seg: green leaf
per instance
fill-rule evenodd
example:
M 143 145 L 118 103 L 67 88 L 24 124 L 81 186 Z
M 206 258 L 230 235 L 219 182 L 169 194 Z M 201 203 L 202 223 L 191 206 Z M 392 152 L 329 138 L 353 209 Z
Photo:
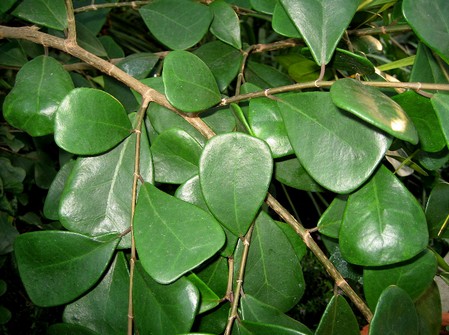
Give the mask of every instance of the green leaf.
M 256 220 L 248 256 L 243 288 L 244 292 L 263 302 L 275 307 L 283 312 L 290 310 L 299 300 L 304 293 L 305 285 L 301 267 L 300 261 L 288 238 L 275 222 L 266 213 L 262 211 Z M 240 265 L 243 244 L 239 240 L 235 254 L 235 272 L 237 272 Z
M 236 236 L 243 236 L 249 228 L 266 196 L 271 179 L 273 163 L 268 145 L 263 141 L 242 133 L 231 133 L 222 135 L 218 135 L 209 140 L 204 149 L 200 159 L 200 182 L 204 197 L 210 210 L 220 222 Z
M 198 174 L 198 166 L 202 148 L 200 144 L 184 130 L 177 128 L 171 128 L 161 133 L 154 142 L 151 147 L 155 172 L 155 181 L 165 183 L 170 183 L 179 184 L 183 183 L 192 177 Z
M 0 234 L 2 237 L 0 240 L 0 255 L 4 255 L 9 253 L 13 251 L 13 245 L 16 238 L 19 234 L 15 226 L 13 226 L 8 214 L 0 211 Z M 4 293 L 0 288 L 0 297 Z
M 336 48 L 335 56 L 331 64 L 334 69 L 346 71 L 349 74 L 369 75 L 375 73 L 375 68 L 373 64 L 367 58 L 343 49 Z
M 113 232 L 120 233 L 126 230 L 130 226 L 132 195 L 132 189 L 135 154 L 135 146 L 136 136 L 132 135 L 112 150 L 104 154 L 91 157 L 79 157 L 67 181 L 60 201 L 59 216 L 64 227 L 72 231 L 94 236 L 101 234 Z M 141 138 L 140 175 L 147 182 L 153 182 L 153 167 L 146 133 L 143 129 Z M 120 247 L 130 247 L 130 236 L 125 236 L 120 243 Z
M 402 107 L 413 122 L 418 133 L 419 141 L 421 147 L 424 151 L 431 152 L 437 152 L 443 149 L 446 144 L 436 114 L 429 99 L 412 91 L 409 91 L 392 97 Z
M 426 291 L 432 283 L 437 271 L 437 263 L 436 259 L 431 251 L 426 250 L 418 256 L 404 263 L 395 264 L 387 267 L 365 268 L 363 275 L 364 291 L 366 300 L 369 306 L 374 310 L 380 296 L 384 289 L 391 285 L 395 285 L 403 289 L 414 301 Z
M 296 157 L 275 162 L 275 179 L 284 184 L 291 187 L 302 190 L 309 191 L 314 191 L 319 192 L 324 190 L 305 170 L 301 165 Z
M 209 212 L 209 208 L 208 208 L 203 196 L 198 175 L 196 175 L 182 184 L 176 191 L 175 195 L 177 198 L 195 205 L 205 211 Z
M 449 161 L 449 151 L 447 147 L 444 148 L 444 149 L 436 153 L 432 153 L 421 151 L 418 153 L 417 157 L 419 161 L 420 165 L 421 165 L 426 169 L 431 171 L 435 171 L 439 169 L 445 165 L 445 163 Z
M 95 284 L 107 266 L 119 239 L 117 234 L 104 235 L 100 238 L 94 239 L 75 233 L 63 231 L 39 231 L 20 235 L 15 241 L 15 254 L 17 259 L 20 276 L 27 292 L 33 303 L 39 306 L 46 307 L 68 303 L 85 292 Z
M 216 256 L 215 259 L 206 266 L 201 268 L 196 274 L 208 287 L 220 297 L 224 297 L 227 292 L 228 277 L 229 269 L 228 259 L 224 257 L 220 256 Z
M 83 155 L 89 155 L 98 154 L 109 150 L 131 134 L 131 124 L 123 107 L 114 97 L 103 91 L 87 88 L 77 88 L 73 90 L 64 98 L 56 112 L 55 123 L 55 140 L 59 147 L 71 153 Z
M 211 11 L 207 6 L 190 0 L 158 0 L 151 3 L 140 8 L 139 12 L 148 28 L 155 38 L 171 49 L 175 50 L 186 49 L 194 45 L 201 40 L 206 33 L 213 18 Z
M 158 57 L 152 53 L 135 53 L 137 54 L 132 54 L 123 59 L 115 65 L 130 75 L 137 79 L 142 79 L 147 77 L 150 73 L 153 68 L 159 60 L 159 57 Z
M 317 329 L 314 335 L 359 335 L 359 328 L 356 317 L 344 297 L 340 295 L 334 295 L 328 304 L 321 319 Z
M 208 311 L 219 305 L 221 298 L 205 283 L 196 275 L 196 274 L 192 273 L 186 277 L 187 279 L 194 284 L 199 291 L 201 299 L 200 308 L 199 306 L 198 314 L 200 314 Z
M 402 7 L 403 15 L 418 37 L 432 49 L 449 64 L 449 17 L 446 15 L 449 11 L 449 3 L 445 0 L 435 0 L 429 3 L 428 1 L 422 0 L 403 0 Z
M 345 110 L 359 117 L 363 120 L 379 128 L 397 138 L 416 144 L 418 143 L 418 134 L 412 122 L 403 110 L 400 105 L 374 87 L 365 86 L 359 81 L 351 79 L 343 79 L 335 82 L 330 91 L 332 99 L 336 106 Z
M 49 335 L 99 335 L 99 334 L 87 328 L 77 325 L 73 324 L 59 323 L 58 324 L 54 324 L 49 327 L 46 334 Z
M 180 333 L 187 332 L 191 329 L 199 304 L 199 293 L 193 284 L 185 278 L 181 278 L 172 284 L 166 285 L 159 284 L 150 277 L 145 271 L 141 263 L 137 261 L 136 269 L 133 300 L 134 304 L 135 320 L 137 331 L 141 334 L 154 334 L 175 335 Z
M 427 224 L 423 210 L 417 200 L 393 174 L 386 167 L 382 166 L 367 184 L 349 196 L 340 232 L 340 246 L 343 257 L 350 263 L 368 266 L 381 266 L 409 260 L 420 252 L 427 246 L 428 240 Z
M 251 6 L 257 11 L 269 14 L 271 14 L 273 13 L 276 2 L 276 0 L 250 0 Z
M 0 325 L 3 325 L 7 323 L 11 320 L 12 316 L 12 314 L 9 309 L 8 309 L 2 305 L 0 305 Z
M 282 5 L 278 2 L 277 2 L 274 9 L 272 20 L 272 26 L 273 30 L 279 34 L 287 37 L 296 38 L 300 38 L 301 36 L 298 30 L 293 22 L 290 18 Z
M 415 302 L 415 307 L 418 315 L 419 327 L 419 335 L 431 335 L 438 334 L 441 328 L 442 322 L 441 318 L 442 312 L 441 296 L 436 283 L 432 282 L 430 286 Z
M 18 42 L 13 40 L 9 42 L 5 43 L 0 46 L 0 64 L 7 66 L 14 66 L 21 67 L 26 64 L 28 60 L 26 55 L 24 51 Z
M 312 335 L 313 333 L 304 325 L 298 321 L 288 316 L 282 312 L 278 309 L 270 305 L 264 303 L 258 300 L 249 294 L 245 294 L 241 299 L 241 306 L 242 316 L 243 320 L 281 326 L 287 328 L 298 331 L 305 335 Z
M 172 105 L 186 112 L 197 112 L 207 109 L 220 102 L 221 98 L 216 81 L 212 73 L 205 63 L 200 58 L 189 52 L 185 51 L 173 51 L 164 59 L 163 79 L 167 98 Z
M 195 206 L 164 193 L 151 184 L 145 183 L 140 189 L 134 221 L 134 229 L 136 245 L 142 265 L 149 274 L 158 282 L 166 284 L 174 281 L 212 256 L 221 248 L 225 241 L 225 236 L 221 227 L 215 219 L 208 213 Z
M 124 334 L 127 330 L 127 320 L 128 306 L 124 302 L 128 300 L 129 282 L 129 274 L 126 260 L 123 253 L 118 253 L 117 256 L 106 274 L 98 285 L 91 291 L 78 300 L 66 306 L 64 310 L 63 318 L 64 322 L 72 324 L 77 324 L 95 331 L 99 334 Z
M 23 0 L 13 12 L 13 15 L 30 22 L 50 28 L 62 31 L 67 27 L 67 13 L 65 4 L 63 0 Z
M 17 75 L 16 80 L 16 84 L 6 98 L 3 107 L 3 113 L 6 120 L 13 126 L 24 130 L 32 136 L 40 136 L 53 133 L 55 113 L 64 98 L 73 88 L 73 84 L 69 75 L 63 68 L 61 64 L 52 57 L 44 56 L 39 56 L 23 66 Z
M 317 64 L 327 64 L 330 60 L 335 49 L 345 30 L 348 26 L 357 9 L 359 2 L 358 0 L 335 0 L 330 3 L 326 0 L 318 0 L 314 1 L 304 0 L 293 1 L 285 0 L 279 0 L 301 34 L 311 50 L 313 57 Z
M 245 77 L 247 81 L 260 87 L 264 89 L 269 88 L 288 85 L 292 84 L 293 82 L 287 75 L 281 72 L 275 68 L 271 66 L 259 63 L 253 61 L 249 61 L 245 70 Z
M 440 124 L 442 132 L 446 140 L 446 144 L 449 148 L 449 95 L 445 94 L 437 93 L 432 96 L 431 101 Z
M 293 150 L 289 141 L 282 117 L 277 102 L 274 100 L 266 98 L 259 98 L 250 100 L 248 116 L 248 121 L 254 134 L 259 138 L 265 141 L 270 147 L 274 159 L 275 158 L 282 157 L 293 153 Z
M 320 233 L 330 237 L 338 239 L 339 235 L 340 228 L 347 202 L 347 197 L 337 196 L 333 200 L 329 206 L 320 218 L 317 225 L 318 229 Z
M 278 101 L 290 141 L 301 164 L 314 180 L 326 188 L 337 193 L 349 193 L 365 182 L 374 171 L 377 165 L 383 157 L 390 143 L 390 139 L 380 132 L 368 126 L 350 114 L 335 107 L 328 92 L 309 92 L 284 95 Z
M 416 311 L 413 302 L 406 292 L 397 286 L 390 286 L 383 291 L 378 303 L 375 313 L 370 325 L 370 335 L 383 335 L 387 334 L 398 335 L 406 334 L 411 335 L 418 335 L 418 320 Z
M 96 36 L 90 29 L 79 22 L 77 22 L 76 25 L 77 41 L 80 47 L 100 57 L 106 57 L 108 56 L 106 51 L 99 39 Z
M 210 31 L 219 39 L 224 42 L 234 47 L 234 48 L 241 49 L 242 46 L 240 32 L 240 25 L 239 18 L 235 12 L 230 5 L 223 0 L 219 0 L 211 3 L 208 7 L 211 9 L 214 16 L 212 23 L 210 27 Z
M 7 12 L 14 4 L 17 0 L 5 0 L 0 3 L 0 13 L 3 14 Z
M 94 10 L 82 12 L 76 12 L 76 21 L 77 25 L 80 22 L 87 28 L 95 35 L 98 35 L 105 24 L 109 13 L 112 7 L 101 8 L 98 7 Z M 73 3 L 75 9 L 84 6 L 91 5 L 83 0 L 74 0 Z M 117 3 L 118 0 L 95 0 L 95 5 L 108 4 L 112 4 Z M 115 58 L 114 56 L 110 58 Z M 116 58 L 121 58 L 120 56 Z
M 16 166 L 12 165 L 10 160 L 5 157 L 0 157 L 0 167 L 1 165 L 0 174 L 0 179 L 2 180 L 1 193 L 6 192 L 10 192 L 15 194 L 19 194 L 23 192 L 23 182 L 26 176 L 26 172 L 23 168 Z
M 449 184 L 444 182 L 440 182 L 435 185 L 429 195 L 425 210 L 427 221 L 429 233 L 430 237 L 434 238 L 436 237 L 445 238 L 449 238 Z
M 304 335 L 303 332 L 276 325 L 248 321 L 242 320 L 239 325 L 242 330 L 242 327 L 245 332 L 241 334 L 260 335 L 274 335 L 272 334 L 281 335 Z

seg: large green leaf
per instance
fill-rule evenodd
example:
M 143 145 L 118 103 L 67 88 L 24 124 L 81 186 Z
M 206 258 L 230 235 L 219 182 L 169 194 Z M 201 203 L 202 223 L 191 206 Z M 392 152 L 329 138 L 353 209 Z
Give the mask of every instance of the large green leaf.
M 283 96 L 278 101 L 290 141 L 301 164 L 314 180 L 323 186 L 337 193 L 347 193 L 353 191 L 369 178 L 384 155 L 390 144 L 390 139 L 380 132 L 367 125 L 350 114 L 335 107 L 329 93 L 321 92 L 311 92 L 309 93 L 296 93 Z
M 62 100 L 74 87 L 71 79 L 69 75 L 63 68 L 61 64 L 52 57 L 44 56 L 39 56 L 23 66 L 17 75 L 15 85 L 6 98 L 3 107 L 3 114 L 6 120 L 13 126 L 24 130 L 33 136 L 40 136 L 53 133 L 55 113 Z
M 274 335 L 272 334 L 281 335 L 305 335 L 304 332 L 299 331 L 285 327 L 277 325 L 254 322 L 242 320 L 239 324 L 240 331 L 242 335 Z
M 156 182 L 181 184 L 194 176 L 198 174 L 198 168 L 199 160 L 202 149 L 201 145 L 191 136 L 184 130 L 177 128 L 172 128 L 165 131 L 158 136 L 151 147 L 154 164 Z
M 133 296 L 136 330 L 141 334 L 156 334 L 173 335 L 188 332 L 192 326 L 199 304 L 199 293 L 193 284 L 184 277 L 168 285 L 162 285 L 153 280 L 145 271 L 141 263 L 137 261 Z
M 134 169 L 136 136 L 132 135 L 112 150 L 104 154 L 90 157 L 78 157 L 64 189 L 60 202 L 59 212 L 60 220 L 64 227 L 72 231 L 94 236 L 101 234 L 112 232 L 120 233 L 126 230 L 130 225 L 131 212 L 133 173 Z M 140 176 L 147 182 L 153 182 L 153 166 L 146 132 L 142 129 L 140 160 Z M 130 235 L 122 239 L 120 247 L 130 247 Z
M 209 5 L 209 7 L 212 11 L 214 18 L 211 25 L 210 30 L 217 38 L 226 43 L 240 50 L 242 46 L 240 34 L 240 25 L 239 18 L 235 12 L 230 5 L 223 0 L 216 0 Z
M 387 334 L 396 335 L 401 335 L 405 334 L 410 335 L 418 335 L 418 320 L 416 311 L 413 302 L 406 292 L 397 286 L 390 286 L 383 291 L 378 303 L 374 316 L 371 322 L 369 335 L 383 335 Z
M 432 96 L 431 101 L 435 111 L 444 136 L 446 141 L 446 144 L 449 148 L 449 95 L 440 93 L 437 93 Z
M 128 307 L 125 301 L 127 301 L 129 288 L 129 274 L 126 260 L 123 253 L 118 253 L 117 256 L 106 274 L 95 288 L 86 295 L 65 307 L 63 317 L 64 322 L 81 325 L 95 331 L 100 334 L 124 334 L 127 330 L 127 319 Z
M 346 28 L 347 28 L 359 4 L 359 0 L 334 0 L 330 2 L 327 0 L 299 0 L 295 1 L 285 0 L 279 0 L 296 26 L 311 50 L 314 60 L 319 64 L 327 64 L 330 60 L 335 49 Z
M 89 88 L 76 88 L 66 95 L 56 112 L 55 123 L 55 141 L 61 148 L 69 152 L 82 155 L 89 155 L 98 154 L 109 150 L 131 134 L 131 125 L 123 106 L 114 97 L 103 91 Z
M 174 107 L 186 112 L 196 112 L 204 110 L 218 103 L 221 99 L 220 93 L 215 79 L 211 71 L 203 61 L 192 53 L 185 51 L 173 51 L 164 59 L 163 79 L 167 98 Z
M 437 269 L 437 262 L 435 257 L 431 251 L 426 250 L 421 254 L 411 260 L 404 263 L 396 264 L 385 267 L 367 268 L 364 269 L 363 278 L 365 298 L 369 306 L 374 310 L 380 296 L 384 289 L 391 285 L 396 285 L 406 291 L 410 296 L 414 300 L 424 293 L 431 284 L 436 273 Z
M 332 297 L 326 308 L 315 333 L 315 335 L 359 335 L 359 327 L 355 316 L 349 305 L 343 296 L 339 295 Z
M 418 134 L 412 122 L 403 110 L 400 105 L 376 88 L 363 85 L 360 81 L 349 79 L 343 79 L 335 82 L 330 89 L 332 99 L 336 106 L 356 115 L 365 121 L 402 140 L 410 142 L 414 144 L 418 144 Z
M 134 229 L 136 245 L 143 267 L 158 283 L 171 283 L 212 256 L 221 248 L 225 241 L 225 235 L 220 225 L 210 214 L 195 206 L 164 193 L 151 184 L 145 183 L 140 189 L 134 222 Z
M 276 223 L 266 213 L 262 211 L 256 220 L 248 256 L 243 288 L 244 292 L 265 303 L 275 307 L 284 312 L 288 311 L 296 304 L 303 294 L 305 287 L 300 261 L 295 252 L 288 238 Z M 235 253 L 235 272 L 239 268 L 243 246 L 240 240 Z
M 67 26 L 67 13 L 65 3 L 63 0 L 23 0 L 13 12 L 13 15 L 30 22 L 50 28 L 58 30 L 64 30 Z
M 95 284 L 105 269 L 119 240 L 117 234 L 104 235 L 94 239 L 75 233 L 63 231 L 39 231 L 20 235 L 15 241 L 15 254 L 17 259 L 20 275 L 27 292 L 34 304 L 45 307 L 68 303 L 85 292 Z
M 442 320 L 442 311 L 441 296 L 437 285 L 434 281 L 429 288 L 415 301 L 415 307 L 418 315 L 419 321 L 419 335 L 431 335 L 438 334 L 441 328 Z
M 426 206 L 425 212 L 427 220 L 428 228 L 430 237 L 434 238 L 436 237 L 445 238 L 449 238 L 449 184 L 444 182 L 440 182 L 435 185 L 430 193 Z
M 357 191 L 349 196 L 339 236 L 342 255 L 350 263 L 368 266 L 381 266 L 405 261 L 412 258 L 424 249 L 428 242 L 428 234 L 425 216 L 423 211 L 416 199 L 394 175 L 386 167 L 381 166 L 372 179 Z
M 191 0 L 158 0 L 141 7 L 139 11 L 145 23 L 155 38 L 168 47 L 173 50 L 186 49 L 194 45 L 201 40 L 206 33 L 213 18 L 211 11 L 207 6 Z
M 449 2 L 445 0 L 434 0 L 430 2 L 425 0 L 404 0 L 402 4 L 402 8 L 404 16 L 419 38 L 431 48 L 449 64 L 449 16 L 446 14 L 449 13 Z
M 210 210 L 220 222 L 236 236 L 243 236 L 254 219 L 266 195 L 271 179 L 273 164 L 269 147 L 265 142 L 242 133 L 230 133 L 213 137 L 206 145 L 200 159 L 200 182 L 204 197 Z
M 85 327 L 73 324 L 62 323 L 58 323 L 50 326 L 47 331 L 46 335 L 99 335 L 98 333 L 91 330 Z

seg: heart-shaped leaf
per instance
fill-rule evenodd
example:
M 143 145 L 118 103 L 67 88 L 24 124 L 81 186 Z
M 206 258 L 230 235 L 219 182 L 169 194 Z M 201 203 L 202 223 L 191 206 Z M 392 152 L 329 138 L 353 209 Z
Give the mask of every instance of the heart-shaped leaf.
M 425 211 L 426 215 L 429 232 L 430 237 L 434 238 L 436 237 L 445 238 L 449 237 L 449 184 L 444 182 L 440 182 L 435 185 L 429 195 Z
M 53 306 L 68 303 L 85 292 L 96 283 L 105 269 L 119 240 L 118 234 L 110 234 L 94 239 L 75 233 L 64 231 L 40 231 L 23 234 L 17 237 L 15 244 L 15 254 L 17 259 L 20 275 L 27 292 L 34 304 L 44 307 Z
M 335 82 L 330 91 L 332 99 L 336 106 L 349 112 L 359 117 L 365 121 L 402 140 L 410 142 L 413 144 L 418 144 L 418 134 L 412 122 L 403 110 L 400 105 L 374 87 L 369 87 L 364 85 L 359 81 L 351 79 L 343 79 Z
M 67 27 L 67 13 L 65 4 L 63 1 L 45 0 L 23 0 L 13 12 L 13 15 L 36 24 L 62 31 Z
M 314 180 L 323 186 L 337 193 L 346 193 L 350 192 L 358 187 L 369 178 L 384 155 L 390 144 L 390 138 L 344 111 L 339 110 L 333 103 L 329 93 L 321 92 L 311 92 L 309 93 L 298 93 L 285 95 L 278 99 L 279 104 L 290 141 L 295 152 L 301 164 Z
M 85 88 L 77 88 L 73 90 L 64 98 L 56 112 L 55 123 L 55 141 L 61 148 L 69 152 L 82 155 L 89 155 L 98 154 L 108 150 L 115 146 L 125 138 L 131 134 L 131 124 L 125 111 L 123 106 L 114 97 L 103 91 L 95 89 Z
M 141 334 L 154 334 L 175 335 L 188 332 L 192 326 L 199 304 L 199 293 L 195 286 L 185 278 L 181 278 L 175 282 L 167 285 L 160 284 L 153 280 L 145 271 L 141 263 L 137 261 L 136 268 L 133 296 L 135 319 L 137 331 Z M 156 318 L 147 316 L 157 316 Z
M 382 166 L 367 184 L 349 196 L 340 232 L 340 246 L 343 257 L 350 263 L 368 266 L 378 266 L 391 264 L 409 260 L 420 252 L 428 245 L 428 234 L 425 216 L 423 211 L 416 199 L 394 175 L 386 167 Z
M 209 7 L 212 11 L 214 18 L 211 25 L 210 30 L 217 38 L 226 43 L 240 50 L 242 46 L 241 42 L 240 29 L 240 24 L 238 16 L 229 4 L 222 0 L 218 0 L 211 3 Z
M 128 300 L 129 282 L 129 274 L 126 260 L 123 253 L 118 253 L 117 256 L 106 274 L 95 288 L 86 295 L 74 302 L 66 306 L 64 310 L 63 320 L 68 323 L 81 325 L 95 331 L 99 334 L 124 334 L 127 330 L 127 320 L 123 317 L 116 317 L 119 315 L 127 315 L 128 306 L 122 302 Z M 97 312 L 102 310 L 102 314 Z
M 196 112 L 204 110 L 218 103 L 221 99 L 220 93 L 215 79 L 209 68 L 200 58 L 189 52 L 185 51 L 173 51 L 165 58 L 162 77 L 164 82 L 166 96 L 172 105 L 186 112 Z
M 437 260 L 431 251 L 425 250 L 423 253 L 409 261 L 385 267 L 365 268 L 363 274 L 364 291 L 366 300 L 369 306 L 374 310 L 378 300 L 384 289 L 391 285 L 396 285 L 406 291 L 414 301 L 429 288 L 436 274 L 437 268 Z
M 220 225 L 210 214 L 195 206 L 164 193 L 151 184 L 145 183 L 140 189 L 134 221 L 134 229 L 136 245 L 142 265 L 152 278 L 158 282 L 166 284 L 174 281 L 212 256 L 221 248 L 225 241 L 225 235 Z
M 70 76 L 64 69 L 61 64 L 52 57 L 44 56 L 39 56 L 34 59 L 23 66 L 17 75 L 15 85 L 4 101 L 3 110 L 3 114 L 6 120 L 13 126 L 24 130 L 32 136 L 40 136 L 53 133 L 55 113 L 62 100 L 74 87 Z
M 269 147 L 265 142 L 242 133 L 230 133 L 213 137 L 206 145 L 200 159 L 200 182 L 204 197 L 210 210 L 219 221 L 236 236 L 243 236 L 254 219 L 266 196 L 271 179 L 273 164 Z
M 139 11 L 145 23 L 153 35 L 162 43 L 171 49 L 176 50 L 186 49 L 196 44 L 206 33 L 213 18 L 213 15 L 208 7 L 200 3 L 189 0 L 158 0 L 141 7 Z
M 343 296 L 339 295 L 332 297 L 326 308 L 315 333 L 315 335 L 359 335 L 359 328 L 357 320 L 351 308 Z
M 334 0 L 330 2 L 327 0 L 317 0 L 313 1 L 307 0 L 299 0 L 295 1 L 285 0 L 280 0 L 280 2 L 303 37 L 306 43 L 311 50 L 314 60 L 319 64 L 327 64 L 330 60 L 335 49 L 345 30 L 349 24 L 356 11 L 359 4 L 359 0 Z
M 449 3 L 445 0 L 434 0 L 430 2 L 423 0 L 404 0 L 402 4 L 402 9 L 404 16 L 413 29 L 417 36 L 449 64 L 449 16 L 446 14 L 449 13 Z
M 449 147 L 449 95 L 440 93 L 437 93 L 432 96 L 431 101 L 438 119 L 444 136 L 446 141 L 447 146 Z

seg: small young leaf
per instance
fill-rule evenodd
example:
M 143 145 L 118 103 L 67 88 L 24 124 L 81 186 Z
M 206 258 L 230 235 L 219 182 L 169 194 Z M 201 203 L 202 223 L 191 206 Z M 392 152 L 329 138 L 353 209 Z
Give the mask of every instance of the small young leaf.
M 209 7 L 212 11 L 214 18 L 211 25 L 210 30 L 217 38 L 226 43 L 238 49 L 242 48 L 240 33 L 240 24 L 239 19 L 237 15 L 230 5 L 223 0 L 219 0 L 211 3 Z
M 158 282 L 166 284 L 174 281 L 212 256 L 221 248 L 225 241 L 225 235 L 220 225 L 210 214 L 195 206 L 164 193 L 151 184 L 145 183 L 140 189 L 134 221 L 134 228 L 136 245 L 142 265 L 152 278 Z
M 71 79 L 69 75 L 63 68 L 61 64 L 52 57 L 44 56 L 40 56 L 25 64 L 18 73 L 16 79 L 16 84 L 6 98 L 3 107 L 3 113 L 6 120 L 13 126 L 24 130 L 32 136 L 40 136 L 53 133 L 55 113 L 62 100 L 74 87 Z
M 339 295 L 333 296 L 328 304 L 315 333 L 315 335 L 359 335 L 359 329 L 357 320 L 351 308 L 343 296 Z
M 13 15 L 30 22 L 50 28 L 62 31 L 67 27 L 67 13 L 64 1 L 60 0 L 23 0 L 13 12 Z
M 69 152 L 82 155 L 92 155 L 101 153 L 109 150 L 131 134 L 131 125 L 123 106 L 113 97 L 104 91 L 87 88 L 77 88 L 73 90 L 64 98 L 56 112 L 55 125 L 55 141 L 61 148 Z
M 117 234 L 104 235 L 100 238 L 94 239 L 75 233 L 63 231 L 39 231 L 20 235 L 15 241 L 15 249 L 20 275 L 27 292 L 34 304 L 44 307 L 53 306 L 68 303 L 82 294 L 95 284 L 105 269 L 119 240 Z
M 189 52 L 185 51 L 173 51 L 164 59 L 164 67 L 162 75 L 165 87 L 165 91 L 167 98 L 173 106 L 187 112 L 197 112 L 202 111 L 218 103 L 221 99 L 220 93 L 215 79 L 209 68 L 200 58 Z

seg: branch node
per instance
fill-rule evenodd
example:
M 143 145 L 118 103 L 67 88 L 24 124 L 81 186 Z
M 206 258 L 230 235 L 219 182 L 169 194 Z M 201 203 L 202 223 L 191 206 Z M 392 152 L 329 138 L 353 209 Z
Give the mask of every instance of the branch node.
M 269 92 L 268 94 L 269 90 L 268 88 L 264 90 L 264 94 L 266 98 L 267 97 L 268 99 L 269 96 Z
M 225 106 L 227 103 L 227 99 L 226 98 L 222 98 L 219 104 L 219 106 Z

